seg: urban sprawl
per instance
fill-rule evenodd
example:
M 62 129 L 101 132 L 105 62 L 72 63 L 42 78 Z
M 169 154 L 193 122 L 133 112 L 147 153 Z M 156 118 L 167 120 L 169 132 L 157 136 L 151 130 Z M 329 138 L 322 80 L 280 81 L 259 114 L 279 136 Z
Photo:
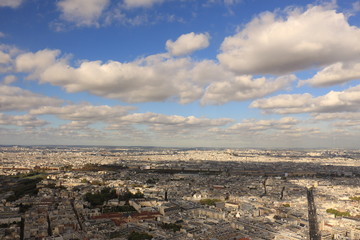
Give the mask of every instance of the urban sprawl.
M 213 240 L 308 239 L 312 240 L 323 239 L 351 240 L 360 239 L 360 150 L 271 150 L 249 149 L 196 149 L 137 147 L 79 147 L 61 146 L 48 147 L 2 146 L 0 152 L 0 239 L 65 239 L 152 239 L 156 240 L 169 239 L 177 240 L 206 239 Z

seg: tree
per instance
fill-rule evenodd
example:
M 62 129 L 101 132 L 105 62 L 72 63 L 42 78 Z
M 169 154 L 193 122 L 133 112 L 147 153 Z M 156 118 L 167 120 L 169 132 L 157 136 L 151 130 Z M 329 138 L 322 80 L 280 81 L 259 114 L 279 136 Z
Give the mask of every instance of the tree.
M 181 227 L 182 226 L 174 223 L 163 223 L 159 226 L 161 226 L 161 228 L 168 230 L 173 230 L 173 232 L 180 231 Z
M 93 207 L 101 205 L 106 201 L 110 200 L 111 199 L 117 198 L 117 195 L 115 190 L 108 187 L 103 189 L 99 192 L 97 192 L 93 194 L 91 193 L 87 193 L 85 196 L 85 200 L 89 202 L 91 205 Z
M 128 240 L 141 240 L 152 239 L 153 237 L 153 236 L 143 232 L 133 232 L 128 236 Z
M 335 217 L 339 216 L 344 217 L 342 216 L 349 217 L 350 217 L 350 213 L 348 212 L 342 212 L 335 209 L 329 208 L 331 209 L 327 209 L 326 212 L 332 214 L 336 215 L 335 216 Z
M 200 202 L 200 204 L 205 205 L 212 206 L 216 206 L 216 202 L 221 202 L 221 200 L 219 199 L 201 199 Z

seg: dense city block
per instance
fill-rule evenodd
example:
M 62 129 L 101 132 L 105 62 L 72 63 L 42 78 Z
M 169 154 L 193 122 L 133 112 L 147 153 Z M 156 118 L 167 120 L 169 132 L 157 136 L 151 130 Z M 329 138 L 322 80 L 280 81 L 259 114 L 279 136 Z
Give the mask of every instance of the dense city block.
M 31 147 L 5 146 L 0 148 L 1 173 L 0 200 L 0 239 L 177 239 L 211 239 L 215 240 L 236 239 L 277 239 L 327 239 L 360 240 L 360 151 L 340 150 L 271 150 L 249 149 L 202 149 L 119 147 Z

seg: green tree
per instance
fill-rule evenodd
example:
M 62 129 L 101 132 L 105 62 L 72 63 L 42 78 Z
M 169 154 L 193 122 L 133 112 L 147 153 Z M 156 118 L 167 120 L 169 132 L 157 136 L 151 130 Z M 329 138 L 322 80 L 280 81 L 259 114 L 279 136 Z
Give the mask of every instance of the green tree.
M 344 217 L 342 216 L 349 217 L 351 216 L 349 212 L 345 211 L 347 212 L 342 212 L 335 209 L 329 208 L 331 209 L 327 209 L 326 212 L 332 214 L 336 215 L 335 216 L 335 217 L 339 216 Z
M 93 207 L 101 205 L 106 201 L 110 200 L 111 199 L 117 198 L 117 195 L 115 190 L 108 187 L 103 189 L 99 192 L 93 193 L 89 193 L 85 194 L 85 200 L 88 201 L 91 205 Z
M 153 236 L 143 232 L 133 232 L 128 236 L 128 240 L 141 240 L 152 239 L 153 237 Z
M 168 230 L 173 230 L 173 232 L 180 231 L 181 227 L 182 226 L 174 223 L 163 223 L 159 226 L 161 226 L 161 228 Z
M 221 200 L 219 199 L 201 199 L 200 202 L 200 204 L 205 205 L 211 206 L 215 206 L 216 204 L 216 202 L 221 202 Z
M 352 200 L 355 201 L 360 201 L 360 196 L 354 196 L 349 198 Z

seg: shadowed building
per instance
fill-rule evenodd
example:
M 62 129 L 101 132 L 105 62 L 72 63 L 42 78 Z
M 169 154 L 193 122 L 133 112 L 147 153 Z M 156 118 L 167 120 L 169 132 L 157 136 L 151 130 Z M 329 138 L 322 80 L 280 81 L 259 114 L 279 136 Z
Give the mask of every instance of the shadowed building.
M 312 188 L 307 188 L 308 209 L 309 230 L 309 232 L 310 240 L 320 240 L 321 238 L 319 231 L 317 220 L 316 206 L 315 205 L 313 192 L 313 188 L 311 187 Z

